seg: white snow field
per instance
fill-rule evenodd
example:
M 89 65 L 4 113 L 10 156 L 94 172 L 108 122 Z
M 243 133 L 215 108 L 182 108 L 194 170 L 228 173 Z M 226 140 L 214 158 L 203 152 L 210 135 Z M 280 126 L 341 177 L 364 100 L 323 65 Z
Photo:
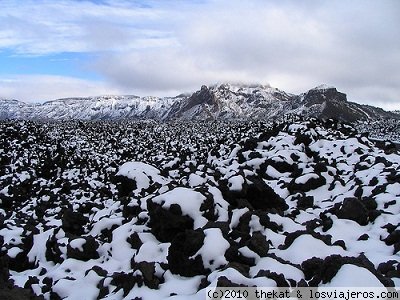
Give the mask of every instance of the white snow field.
M 39 122 L 31 121 L 1 121 L 0 127 L 0 296 L 21 293 L 42 299 L 206 299 L 206 287 L 225 286 L 297 287 L 302 286 L 400 286 L 400 155 L 390 142 L 377 144 L 344 123 L 297 118 L 276 124 L 260 122 L 221 122 L 89 121 Z

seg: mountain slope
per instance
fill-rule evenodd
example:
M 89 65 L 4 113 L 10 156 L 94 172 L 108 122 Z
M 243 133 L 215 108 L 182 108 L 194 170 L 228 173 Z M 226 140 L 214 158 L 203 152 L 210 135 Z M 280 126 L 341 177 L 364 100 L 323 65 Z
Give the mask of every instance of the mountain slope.
M 348 121 L 383 118 L 391 118 L 400 119 L 400 115 L 375 107 L 349 102 L 345 94 L 340 92 L 336 88 L 323 85 L 299 95 L 290 94 L 276 88 L 260 85 L 238 85 L 225 83 L 219 85 L 205 86 L 191 95 L 180 95 L 176 97 L 105 96 L 81 98 L 71 98 L 49 101 L 42 104 L 29 104 L 16 100 L 0 100 L 0 119 L 53 119 L 57 120 L 70 119 L 95 120 L 100 119 L 155 119 L 159 120 L 186 119 L 274 119 L 287 114 L 295 114 L 325 118 L 333 118 Z

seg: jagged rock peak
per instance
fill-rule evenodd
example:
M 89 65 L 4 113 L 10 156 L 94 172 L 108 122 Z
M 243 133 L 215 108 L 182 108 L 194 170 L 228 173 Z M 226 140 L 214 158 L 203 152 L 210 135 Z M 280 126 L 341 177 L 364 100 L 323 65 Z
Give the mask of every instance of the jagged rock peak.
M 347 102 L 347 98 L 346 94 L 338 91 L 335 87 L 326 85 L 325 83 L 314 88 L 309 90 L 305 95 L 305 99 L 307 100 L 313 104 L 320 103 L 320 104 L 326 101 L 330 101 Z

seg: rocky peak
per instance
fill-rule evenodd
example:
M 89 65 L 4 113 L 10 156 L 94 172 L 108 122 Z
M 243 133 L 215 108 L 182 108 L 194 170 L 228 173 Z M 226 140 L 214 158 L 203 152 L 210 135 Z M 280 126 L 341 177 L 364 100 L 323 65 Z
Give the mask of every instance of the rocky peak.
M 334 87 L 325 85 L 321 85 L 317 87 L 310 90 L 305 94 L 304 99 L 306 103 L 307 106 L 311 106 L 317 104 L 322 104 L 327 101 L 332 102 L 347 102 L 347 98 L 346 94 L 340 92 Z
M 196 92 L 188 99 L 188 103 L 186 107 L 186 110 L 188 110 L 196 105 L 203 104 L 208 104 L 210 105 L 215 104 L 216 99 L 215 95 L 212 90 L 210 90 L 207 86 L 203 85 L 200 90 Z

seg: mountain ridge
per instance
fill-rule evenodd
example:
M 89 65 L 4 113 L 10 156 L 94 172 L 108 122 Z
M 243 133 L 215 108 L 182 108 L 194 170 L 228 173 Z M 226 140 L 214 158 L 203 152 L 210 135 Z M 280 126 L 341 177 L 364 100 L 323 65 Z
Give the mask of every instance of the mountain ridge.
M 154 119 L 164 121 L 178 119 L 275 119 L 287 114 L 294 114 L 324 118 L 333 118 L 345 121 L 351 121 L 382 118 L 391 118 L 400 119 L 400 115 L 386 111 L 380 108 L 348 101 L 346 94 L 339 92 L 334 86 L 321 85 L 298 95 L 292 94 L 268 85 L 222 83 L 208 86 L 204 85 L 196 92 L 183 94 L 173 97 L 162 97 L 127 95 L 108 95 L 89 97 L 80 97 L 64 98 L 47 101 L 41 104 L 37 103 L 27 103 L 14 99 L 0 99 L 0 119 L 45 119 L 60 120 L 69 119 L 90 120 L 113 119 Z

